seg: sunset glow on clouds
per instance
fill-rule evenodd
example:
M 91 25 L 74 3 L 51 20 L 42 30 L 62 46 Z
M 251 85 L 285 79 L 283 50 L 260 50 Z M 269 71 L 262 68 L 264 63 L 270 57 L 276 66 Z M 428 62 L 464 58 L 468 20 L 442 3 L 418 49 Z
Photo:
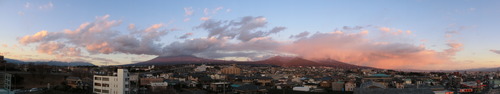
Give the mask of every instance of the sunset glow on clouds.
M 65 1 L 60 2 L 38 1 L 16 1 L 4 7 L 15 7 L 19 10 L 8 10 L 2 9 L 3 13 L 13 14 L 0 17 L 8 22 L 19 22 L 12 24 L 4 22 L 0 23 L 6 26 L 2 32 L 4 36 L 0 52 L 15 59 L 30 60 L 85 61 L 100 65 L 109 62 L 113 64 L 125 64 L 143 61 L 159 56 L 194 55 L 199 57 L 215 59 L 261 60 L 274 56 L 297 56 L 312 60 L 333 59 L 351 64 L 391 69 L 429 69 L 438 70 L 451 66 L 455 69 L 490 67 L 500 66 L 493 62 L 500 63 L 500 44 L 491 41 L 500 39 L 491 36 L 500 34 L 492 31 L 497 30 L 487 21 L 474 21 L 478 18 L 488 18 L 493 21 L 500 21 L 496 16 L 484 17 L 485 13 L 493 10 L 483 7 L 486 2 L 480 6 L 470 5 L 465 7 L 453 6 L 444 6 L 437 10 L 430 8 L 424 8 L 415 12 L 407 12 L 412 7 L 427 6 L 427 4 L 440 4 L 449 2 L 418 1 L 416 5 L 409 7 L 365 5 L 370 3 L 358 3 L 323 1 L 316 1 L 296 3 L 287 3 L 281 6 L 275 6 L 271 3 L 257 7 L 247 6 L 256 2 L 246 2 L 242 4 L 230 1 L 218 4 L 205 1 L 206 5 L 190 4 L 185 2 L 179 3 L 138 3 L 138 5 L 154 6 L 154 8 L 139 7 L 135 8 L 120 4 L 116 5 L 117 9 L 111 9 L 105 8 L 106 4 L 113 4 L 117 2 L 105 1 L 101 4 L 94 5 L 87 2 Z M 310 6 L 303 9 L 290 10 L 290 8 L 299 5 Z M 346 3 L 341 6 L 323 5 L 332 3 Z M 344 5 L 365 7 L 347 9 Z M 430 17 L 415 13 L 420 13 L 438 15 Z M 398 5 L 403 3 L 398 1 L 387 5 Z M 90 4 L 96 8 L 88 8 Z M 468 1 L 453 1 L 461 3 Z M 490 38 L 485 41 L 480 38 Z

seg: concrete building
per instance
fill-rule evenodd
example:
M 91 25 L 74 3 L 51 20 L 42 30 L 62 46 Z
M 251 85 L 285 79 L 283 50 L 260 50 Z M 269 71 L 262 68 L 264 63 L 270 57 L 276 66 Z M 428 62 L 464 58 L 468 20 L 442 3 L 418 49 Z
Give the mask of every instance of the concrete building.
M 8 73 L 3 72 L 1 73 L 0 74 L 0 93 L 3 94 L 8 94 L 13 93 L 9 90 L 11 90 L 11 81 L 12 75 Z M 0 56 L 0 63 L 5 64 L 5 65 L 2 66 L 6 66 L 6 63 L 7 63 L 5 59 L 4 61 L 4 56 Z
M 233 74 L 237 75 L 241 74 L 241 69 L 235 66 L 237 65 L 233 64 L 232 65 L 232 66 L 225 68 L 221 69 L 221 73 L 224 74 Z
M 130 88 L 129 78 L 129 73 L 127 69 L 118 69 L 116 73 L 117 74 L 109 75 L 94 75 L 94 83 L 93 88 L 94 86 L 93 92 L 99 94 L 128 94 L 130 93 L 129 86 Z

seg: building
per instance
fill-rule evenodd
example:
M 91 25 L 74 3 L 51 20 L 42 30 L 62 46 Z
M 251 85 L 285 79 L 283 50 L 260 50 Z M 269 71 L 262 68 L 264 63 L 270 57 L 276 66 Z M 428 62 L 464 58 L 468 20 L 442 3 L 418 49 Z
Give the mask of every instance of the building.
M 335 91 L 343 91 L 344 89 L 344 82 L 342 81 L 338 81 L 336 82 L 332 82 L 332 86 L 331 84 L 332 88 L 332 90 Z
M 140 85 L 143 86 L 151 86 L 152 83 L 157 83 L 162 82 L 165 80 L 162 78 L 140 78 Z
M 262 86 L 270 86 L 272 81 L 272 78 L 268 77 L 262 77 L 257 79 L 257 83 L 258 83 Z
M 11 81 L 12 75 L 8 73 L 2 72 L 4 73 L 0 73 L 0 89 L 2 92 L 0 92 L 0 93 L 4 94 L 5 93 L 10 93 L 11 87 Z M 1 63 L 5 64 L 4 66 L 6 66 L 6 65 L 6 61 L 5 61 L 3 56 L 0 56 L 0 63 Z M 4 90 L 6 92 L 3 92 Z
M 129 79 L 129 73 L 127 69 L 118 69 L 116 73 L 117 74 L 109 75 L 94 75 L 94 83 L 93 88 L 94 86 L 93 92 L 99 94 L 128 94 L 130 93 L 129 86 L 130 86 Z
M 203 72 L 207 70 L 207 68 L 210 68 L 210 66 L 205 66 L 207 65 L 203 64 L 199 66 L 194 69 L 195 72 Z
M 351 81 L 350 81 L 346 83 L 345 84 L 345 91 L 354 91 L 354 88 L 356 88 L 356 83 L 355 83 Z
M 241 74 L 241 69 L 237 67 L 236 68 L 236 64 L 232 64 L 232 66 L 225 68 L 221 69 L 221 73 L 224 74 L 233 74 L 237 75 Z
M 66 80 L 67 84 L 72 88 L 82 88 L 83 86 L 82 80 L 78 77 L 67 77 Z
M 230 88 L 230 83 L 228 82 L 215 82 L 210 84 L 210 89 L 208 90 L 211 90 L 213 92 L 219 93 L 232 91 L 231 86 Z

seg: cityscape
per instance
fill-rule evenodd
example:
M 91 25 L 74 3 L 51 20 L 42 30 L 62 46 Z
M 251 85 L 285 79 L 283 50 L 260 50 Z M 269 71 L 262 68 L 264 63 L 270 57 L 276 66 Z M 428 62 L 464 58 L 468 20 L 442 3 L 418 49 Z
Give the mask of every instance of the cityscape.
M 476 0 L 444 0 L 440 1 L 422 0 L 401 1 L 397 0 L 366 1 L 356 0 L 320 0 L 316 1 L 296 0 L 291 1 L 285 0 L 268 1 L 264 0 L 247 1 L 241 0 L 217 0 L 207 1 L 185 0 L 119 1 L 115 0 L 103 1 L 16 0 L 14 1 L 0 1 L 0 94 L 500 94 L 500 45 L 496 40 L 500 40 L 498 25 L 500 21 L 500 1 Z

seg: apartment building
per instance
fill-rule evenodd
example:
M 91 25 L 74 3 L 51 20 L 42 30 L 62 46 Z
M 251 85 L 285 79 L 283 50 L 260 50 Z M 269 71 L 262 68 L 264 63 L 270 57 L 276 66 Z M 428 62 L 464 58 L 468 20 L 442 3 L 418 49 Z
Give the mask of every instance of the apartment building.
M 130 86 L 129 79 L 130 81 L 129 74 L 129 73 L 127 69 L 118 69 L 116 73 L 113 73 L 113 75 L 94 75 L 94 87 L 93 92 L 99 94 L 129 94 L 130 92 L 129 88 Z

